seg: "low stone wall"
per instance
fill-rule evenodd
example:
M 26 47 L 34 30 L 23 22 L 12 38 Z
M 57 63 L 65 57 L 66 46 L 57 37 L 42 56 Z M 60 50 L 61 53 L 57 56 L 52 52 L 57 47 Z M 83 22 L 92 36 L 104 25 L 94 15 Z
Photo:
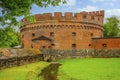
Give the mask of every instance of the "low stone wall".
M 4 68 L 15 67 L 13 66 L 18 66 L 34 62 L 41 61 L 53 61 L 61 59 L 70 58 L 120 58 L 120 49 L 113 50 L 111 49 L 107 50 L 109 49 L 95 50 L 41 50 L 41 54 L 37 54 L 40 52 L 36 52 L 36 54 L 31 54 L 31 52 L 29 51 L 26 52 L 25 50 L 25 53 L 23 52 L 24 50 L 24 48 L 22 52 L 22 50 L 20 50 L 21 53 L 18 54 L 18 53 L 20 51 L 17 50 L 11 50 L 11 56 L 8 57 L 8 55 L 6 59 L 6 57 L 1 58 L 3 57 L 0 57 L 0 69 Z M 17 53 L 16 51 L 17 51 L 18 51 Z M 14 57 L 13 55 L 14 53 Z
M 97 50 L 93 50 L 89 49 L 91 50 L 43 50 L 42 52 L 44 55 L 44 60 L 47 61 L 55 60 L 65 58 L 120 58 L 120 49 L 115 49 L 117 50 L 113 49 L 115 50 L 109 49 L 105 49 Z
M 16 57 L 18 56 L 10 58 L 0 59 L 0 69 L 7 68 L 11 67 L 18 66 L 30 63 L 34 62 L 43 61 L 43 55 L 42 54 L 38 54 L 36 55 L 28 56 Z

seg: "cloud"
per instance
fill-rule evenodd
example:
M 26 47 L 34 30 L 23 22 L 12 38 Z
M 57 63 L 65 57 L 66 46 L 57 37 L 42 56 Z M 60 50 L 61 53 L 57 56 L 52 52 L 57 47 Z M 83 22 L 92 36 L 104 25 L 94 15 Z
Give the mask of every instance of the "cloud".
M 98 2 L 114 2 L 118 0 L 90 0 L 95 3 Z
M 87 6 L 86 7 L 81 9 L 82 8 L 77 9 L 78 12 L 83 11 L 95 11 L 99 9 L 95 6 L 91 6 L 89 5 Z
M 116 16 L 120 17 L 120 9 L 108 9 L 110 10 L 106 10 L 105 13 L 105 17 Z

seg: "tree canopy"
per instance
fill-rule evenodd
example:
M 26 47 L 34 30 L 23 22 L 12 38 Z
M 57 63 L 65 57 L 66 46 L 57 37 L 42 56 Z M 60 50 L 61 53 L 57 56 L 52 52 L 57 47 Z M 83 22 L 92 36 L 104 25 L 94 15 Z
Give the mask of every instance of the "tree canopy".
M 12 47 L 16 46 L 20 44 L 19 32 L 17 31 L 12 27 L 8 26 L 9 27 L 1 28 L 0 29 L 0 47 L 4 48 L 5 47 Z
M 21 17 L 26 17 L 24 18 L 30 19 L 32 18 L 33 20 L 33 17 L 29 15 L 31 14 L 30 10 L 32 9 L 32 5 L 35 4 L 40 7 L 56 6 L 57 6 L 61 3 L 64 3 L 62 4 L 66 3 L 66 0 L 0 0 L 0 27 L 3 26 L 5 27 L 1 28 L 0 29 L 0 47 L 12 47 L 20 44 L 19 32 L 15 30 L 14 26 L 19 26 L 19 23 L 16 18 Z
M 32 7 L 33 4 L 35 4 L 39 6 L 40 7 L 46 7 L 51 5 L 54 6 L 58 6 L 60 2 L 61 3 L 66 3 L 66 1 L 64 0 L 0 0 L 0 12 L 1 10 L 2 14 L 0 14 L 0 24 L 3 25 L 9 24 L 16 25 L 17 23 L 16 17 L 25 16 L 26 16 L 30 15 L 30 11 Z
M 107 37 L 115 37 L 120 36 L 120 20 L 116 17 L 112 16 L 114 17 L 107 18 L 107 20 L 105 24 L 104 25 L 104 36 Z

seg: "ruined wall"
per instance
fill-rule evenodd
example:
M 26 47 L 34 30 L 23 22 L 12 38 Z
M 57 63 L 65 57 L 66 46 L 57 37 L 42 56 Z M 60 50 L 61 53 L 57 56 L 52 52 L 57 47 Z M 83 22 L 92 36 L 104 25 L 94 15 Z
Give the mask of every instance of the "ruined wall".
M 43 35 L 53 40 L 53 42 L 51 42 L 51 45 L 53 49 L 73 49 L 74 46 L 77 49 L 90 49 L 91 47 L 91 38 L 94 37 L 102 37 L 103 33 L 103 27 L 104 11 L 98 11 L 94 12 L 86 12 L 76 13 L 66 12 L 63 16 L 61 12 L 55 12 L 53 16 L 52 13 L 37 14 L 35 15 L 34 16 L 36 20 L 36 22 L 34 23 L 27 22 L 24 18 L 24 20 L 22 20 L 24 24 L 21 28 L 21 44 L 22 44 L 24 48 L 31 48 L 31 45 L 35 43 L 32 42 L 32 38 L 33 39 Z M 53 32 L 54 34 L 54 36 L 51 36 L 50 33 Z M 32 46 L 38 46 L 41 44 L 36 44 Z M 40 48 L 39 46 L 38 48 Z
M 110 38 L 92 38 L 92 46 L 91 44 L 92 48 L 97 49 L 120 49 L 120 37 L 112 37 Z

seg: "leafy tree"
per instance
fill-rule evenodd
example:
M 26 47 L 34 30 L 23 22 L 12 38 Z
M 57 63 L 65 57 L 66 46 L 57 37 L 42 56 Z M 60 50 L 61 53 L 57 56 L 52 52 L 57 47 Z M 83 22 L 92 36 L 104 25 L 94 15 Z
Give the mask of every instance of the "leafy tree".
M 113 37 L 120 36 L 120 20 L 116 17 L 112 16 L 114 17 L 107 18 L 107 20 L 105 24 L 104 25 L 104 36 L 107 37 Z
M 5 28 L 0 28 L 0 47 L 12 47 L 19 44 L 19 32 L 14 29 L 14 26 L 19 26 L 19 22 L 15 19 L 18 17 L 24 17 L 26 18 L 30 20 L 28 21 L 35 21 L 33 16 L 30 16 L 31 13 L 30 12 L 31 9 L 33 4 L 35 4 L 40 7 L 56 6 L 57 6 L 61 3 L 66 3 L 66 1 L 64 0 L 0 0 L 0 13 L 1 11 L 0 16 L 0 27 L 2 26 Z
M 24 16 L 22 17 L 29 16 L 30 15 L 30 11 L 32 7 L 33 4 L 35 4 L 39 6 L 40 7 L 46 7 L 51 5 L 54 6 L 58 6 L 59 4 L 59 3 L 63 2 L 61 3 L 66 3 L 66 1 L 64 0 L 0 0 L 0 9 L 2 13 L 2 15 L 0 17 L 0 23 L 3 25 L 9 24 L 10 26 L 10 24 L 15 25 L 17 25 L 17 22 L 16 17 L 19 17 Z
M 19 45 L 19 40 L 20 42 L 19 37 L 19 32 L 17 31 L 12 27 L 8 26 L 9 27 L 1 28 L 0 29 L 0 47 L 4 47 L 2 48 L 7 47 L 11 47 Z

